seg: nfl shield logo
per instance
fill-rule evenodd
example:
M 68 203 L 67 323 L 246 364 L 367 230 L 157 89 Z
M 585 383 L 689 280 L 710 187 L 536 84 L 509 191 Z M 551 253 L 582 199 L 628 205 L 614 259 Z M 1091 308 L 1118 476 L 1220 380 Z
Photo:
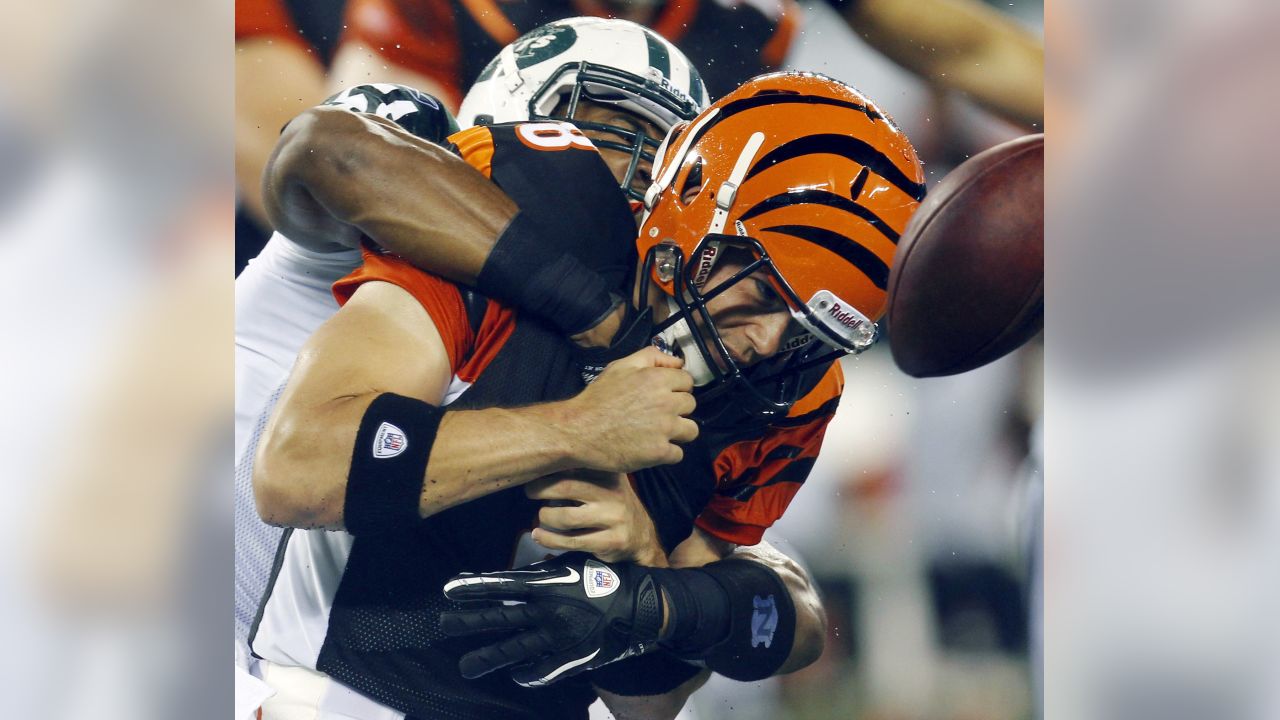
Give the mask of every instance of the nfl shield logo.
M 583 581 L 588 598 L 598 598 L 607 596 L 615 591 L 619 585 L 619 579 L 612 569 L 594 560 L 588 560 L 585 565 Z
M 375 435 L 374 441 L 373 454 L 375 458 L 390 458 L 401 454 L 407 446 L 407 439 L 401 428 L 383 421 Z
M 597 569 L 593 575 L 593 581 L 597 589 L 602 590 L 606 590 L 612 587 L 613 583 L 613 576 L 602 569 Z

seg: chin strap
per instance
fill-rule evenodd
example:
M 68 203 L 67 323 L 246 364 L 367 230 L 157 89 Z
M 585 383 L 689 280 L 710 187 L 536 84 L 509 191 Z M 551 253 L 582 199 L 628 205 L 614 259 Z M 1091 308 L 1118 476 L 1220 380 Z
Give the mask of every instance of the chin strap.
M 676 348 L 684 361 L 684 368 L 693 378 L 695 387 L 705 386 L 716 378 L 697 340 L 690 329 L 688 317 L 683 317 L 678 321 L 657 335 L 666 346 Z M 674 298 L 666 297 L 669 313 L 674 314 L 681 313 L 680 309 Z

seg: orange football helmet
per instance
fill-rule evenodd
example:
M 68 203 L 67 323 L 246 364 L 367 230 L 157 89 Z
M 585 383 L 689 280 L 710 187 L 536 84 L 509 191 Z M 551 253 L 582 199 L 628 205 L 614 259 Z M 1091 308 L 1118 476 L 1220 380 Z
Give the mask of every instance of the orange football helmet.
M 703 383 L 721 386 L 745 384 L 766 416 L 785 412 L 802 388 L 794 379 L 802 370 L 827 363 L 840 354 L 862 352 L 876 340 L 878 320 L 885 310 L 887 279 L 898 239 L 925 192 L 923 169 L 910 142 L 887 114 L 851 86 L 817 73 L 781 72 L 755 77 L 690 120 L 673 127 L 658 151 L 637 246 L 644 261 L 642 283 L 655 283 L 671 297 L 672 315 L 658 327 L 689 361 L 693 351 L 704 355 L 697 365 L 711 377 Z M 751 368 L 738 367 L 726 349 L 705 306 L 711 297 L 763 268 L 801 330 L 788 340 L 775 358 Z M 716 288 L 704 287 L 718 258 L 731 246 L 750 252 L 752 263 Z

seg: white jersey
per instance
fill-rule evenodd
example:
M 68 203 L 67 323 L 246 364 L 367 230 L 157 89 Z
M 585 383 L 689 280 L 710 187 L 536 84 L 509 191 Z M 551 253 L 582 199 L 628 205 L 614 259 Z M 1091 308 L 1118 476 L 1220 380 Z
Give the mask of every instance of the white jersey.
M 360 265 L 359 250 L 319 253 L 307 250 L 277 232 L 236 279 L 235 352 L 236 389 L 234 442 L 236 461 L 235 486 L 235 627 L 238 663 L 247 666 L 247 638 L 262 597 L 267 588 L 283 530 L 263 523 L 256 512 L 251 481 L 256 444 L 301 347 L 314 331 L 339 308 L 331 293 L 331 284 Z

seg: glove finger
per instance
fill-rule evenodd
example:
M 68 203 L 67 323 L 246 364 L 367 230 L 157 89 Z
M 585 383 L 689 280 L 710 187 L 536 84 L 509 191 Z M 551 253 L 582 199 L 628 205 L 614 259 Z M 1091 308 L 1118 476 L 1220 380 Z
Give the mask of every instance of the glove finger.
M 444 595 L 449 599 L 458 601 L 475 600 L 527 600 L 529 590 L 525 587 L 523 579 L 511 573 L 500 572 L 479 574 L 465 573 L 456 576 L 446 583 L 443 588 Z
M 598 647 L 587 647 L 548 656 L 514 667 L 511 673 L 512 678 L 516 683 L 526 687 L 538 687 L 582 673 L 597 666 L 594 662 L 602 650 Z
M 552 641 L 542 633 L 527 632 L 466 654 L 460 659 L 459 668 L 463 678 L 474 679 L 513 664 L 526 662 L 539 655 L 549 652 L 552 648 Z
M 440 629 L 446 636 L 465 636 L 483 632 L 523 630 L 533 627 L 536 623 L 536 616 L 527 605 L 516 605 L 474 610 L 443 612 L 440 617 Z

